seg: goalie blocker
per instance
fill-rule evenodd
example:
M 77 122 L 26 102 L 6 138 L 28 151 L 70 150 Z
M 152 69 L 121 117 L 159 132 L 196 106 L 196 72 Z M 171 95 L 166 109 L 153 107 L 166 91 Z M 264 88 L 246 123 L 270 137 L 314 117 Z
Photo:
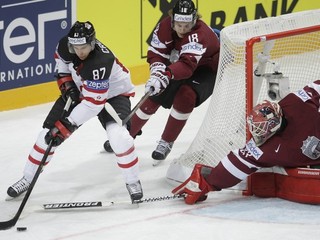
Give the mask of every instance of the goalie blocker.
M 244 192 L 245 195 L 254 195 L 258 197 L 268 198 L 269 197 L 276 197 L 292 201 L 301 203 L 314 204 L 320 204 L 320 169 L 306 168 L 285 168 L 275 167 L 269 172 L 256 172 L 252 174 L 248 180 L 248 191 Z

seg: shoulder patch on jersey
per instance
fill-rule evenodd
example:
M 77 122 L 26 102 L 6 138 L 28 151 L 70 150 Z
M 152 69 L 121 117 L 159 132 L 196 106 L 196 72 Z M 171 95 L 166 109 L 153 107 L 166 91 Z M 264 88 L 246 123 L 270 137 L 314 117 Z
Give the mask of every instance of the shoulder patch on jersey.
M 306 140 L 303 141 L 303 144 L 301 148 L 303 154 L 311 159 L 315 160 L 319 158 L 320 156 L 320 141 L 317 137 L 313 136 L 308 136 Z
M 256 145 L 253 139 L 251 139 L 247 142 L 246 147 L 247 151 L 257 160 L 263 155 L 263 151 L 257 146 Z
M 153 34 L 153 35 L 151 43 L 151 47 L 152 46 L 156 48 L 165 49 L 166 47 L 166 45 L 160 41 L 160 40 L 156 34 Z
M 298 97 L 304 102 L 305 102 L 310 99 L 311 99 L 311 98 L 306 91 L 302 89 L 303 90 L 298 90 L 297 92 L 293 93 Z

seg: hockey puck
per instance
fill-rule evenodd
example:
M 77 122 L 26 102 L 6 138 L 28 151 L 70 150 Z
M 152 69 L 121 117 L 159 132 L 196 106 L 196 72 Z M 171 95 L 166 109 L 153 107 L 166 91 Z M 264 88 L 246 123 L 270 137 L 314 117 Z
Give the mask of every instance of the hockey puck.
M 17 227 L 17 231 L 26 231 L 27 229 L 27 227 Z

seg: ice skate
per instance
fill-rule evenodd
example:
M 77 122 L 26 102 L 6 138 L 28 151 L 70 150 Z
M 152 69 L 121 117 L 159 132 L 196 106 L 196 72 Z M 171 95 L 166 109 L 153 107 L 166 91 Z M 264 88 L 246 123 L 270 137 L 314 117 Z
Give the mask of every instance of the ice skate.
M 106 140 L 106 141 L 103 146 L 106 152 L 111 153 L 113 153 L 114 152 L 110 144 L 109 140 Z
M 127 189 L 130 195 L 132 203 L 134 203 L 140 200 L 143 196 L 143 192 L 142 187 L 140 181 L 135 182 L 130 184 L 126 184 Z
M 30 182 L 24 177 L 21 178 L 21 179 L 9 187 L 7 191 L 8 196 L 6 200 L 10 200 L 19 196 L 28 190 L 29 186 L 30 186 Z
M 161 163 L 162 160 L 166 160 L 165 159 L 170 152 L 172 148 L 174 142 L 167 142 L 161 139 L 159 142 L 157 147 L 156 150 L 153 151 L 152 156 L 152 157 L 154 160 L 153 166 L 155 166 Z

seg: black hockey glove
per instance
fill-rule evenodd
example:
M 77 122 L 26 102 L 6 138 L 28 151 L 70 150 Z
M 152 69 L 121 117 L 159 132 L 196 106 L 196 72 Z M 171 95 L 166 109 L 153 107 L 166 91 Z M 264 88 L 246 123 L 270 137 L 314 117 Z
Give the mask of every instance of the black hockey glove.
M 53 140 L 52 146 L 58 146 L 66 139 L 78 128 L 77 126 L 72 124 L 68 119 L 63 119 L 55 122 L 55 127 L 51 128 L 45 136 L 45 140 L 48 145 L 50 141 Z
M 70 74 L 58 74 L 58 76 L 56 76 L 57 80 L 57 83 L 61 92 L 62 98 L 64 99 L 65 103 L 69 97 L 71 98 L 72 102 L 70 108 L 70 110 L 74 108 L 80 101 L 80 93 L 77 87 Z

